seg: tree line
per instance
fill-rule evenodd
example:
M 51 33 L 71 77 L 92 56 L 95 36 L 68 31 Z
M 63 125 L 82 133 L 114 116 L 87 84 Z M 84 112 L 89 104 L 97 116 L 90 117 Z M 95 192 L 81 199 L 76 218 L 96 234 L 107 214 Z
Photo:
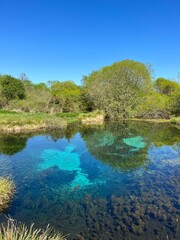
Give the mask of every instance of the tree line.
M 130 118 L 134 117 L 145 118 L 168 118 L 173 115 L 176 116 L 180 114 L 180 84 L 165 78 L 159 78 L 154 81 L 151 75 L 151 69 L 143 63 L 131 60 L 124 60 L 102 68 L 100 70 L 94 71 L 87 76 L 83 76 L 81 87 L 77 85 L 72 81 L 67 81 L 63 82 L 57 81 L 49 81 L 47 84 L 43 83 L 34 84 L 27 78 L 25 74 L 22 74 L 19 79 L 13 77 L 9 75 L 0 75 L 0 109 L 28 112 L 44 112 L 48 113 L 67 112 L 75 112 L 84 111 L 103 110 L 108 118 Z

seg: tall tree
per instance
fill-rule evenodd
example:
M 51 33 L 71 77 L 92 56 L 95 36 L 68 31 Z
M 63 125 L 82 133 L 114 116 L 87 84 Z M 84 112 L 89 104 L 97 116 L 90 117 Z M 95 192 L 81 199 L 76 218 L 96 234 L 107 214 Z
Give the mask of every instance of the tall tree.
M 113 64 L 113 65 L 102 68 L 101 70 L 92 72 L 89 76 L 83 76 L 83 83 L 87 98 L 94 108 L 102 109 L 106 112 L 107 116 L 125 118 L 132 117 L 135 113 L 136 106 L 143 100 L 143 96 L 145 96 L 152 87 L 150 74 L 146 66 L 142 63 L 130 60 L 126 60 L 119 62 Z

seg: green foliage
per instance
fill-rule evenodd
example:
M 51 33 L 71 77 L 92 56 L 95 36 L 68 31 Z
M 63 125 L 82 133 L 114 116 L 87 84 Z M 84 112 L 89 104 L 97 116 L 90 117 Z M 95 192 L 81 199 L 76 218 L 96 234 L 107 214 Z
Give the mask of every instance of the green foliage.
M 162 78 L 158 78 L 155 82 L 155 89 L 163 96 L 167 96 L 169 97 L 170 111 L 172 114 L 179 115 L 180 113 L 180 84 L 179 84 L 176 82 L 172 81 Z
M 180 125 L 180 117 L 174 117 L 171 119 L 171 123 L 175 124 Z
M 80 100 L 81 88 L 71 81 L 68 81 L 64 82 L 53 82 L 51 87 L 51 91 L 52 97 L 50 103 L 51 111 L 67 112 L 76 112 L 80 110 L 81 102 Z
M 52 114 L 61 113 L 78 113 L 82 111 L 87 111 L 91 112 L 95 110 L 102 110 L 105 114 L 106 117 L 117 118 L 132 118 L 136 117 L 141 118 L 170 118 L 172 114 L 177 117 L 180 113 L 180 84 L 163 78 L 159 78 L 153 83 L 151 79 L 152 77 L 152 69 L 151 65 L 145 65 L 139 62 L 131 60 L 124 60 L 105 67 L 99 70 L 93 72 L 88 76 L 83 76 L 83 87 L 78 86 L 72 81 L 58 82 L 60 81 L 49 81 L 48 86 L 44 83 L 33 84 L 23 72 L 20 76 L 20 80 L 8 75 L 0 75 L 0 108 L 12 111 L 36 113 L 48 113 Z
M 161 94 L 170 95 L 178 90 L 180 91 L 180 85 L 177 83 L 173 81 L 168 80 L 168 79 L 163 78 L 159 78 L 155 81 L 154 86 L 155 84 L 155 89 Z
M 1 94 L 6 100 L 8 103 L 10 100 L 17 99 L 24 99 L 25 97 L 25 89 L 23 84 L 20 80 L 13 77 L 9 75 L 4 75 L 0 77 L 2 79 L 0 80 L 1 86 Z
M 170 108 L 169 97 L 165 95 L 162 95 L 154 91 L 150 91 L 145 97 L 144 95 L 144 101 L 139 104 L 136 109 L 137 112 L 136 117 L 148 119 L 164 119 L 169 118 L 169 110 Z
M 86 99 L 90 102 L 93 109 L 99 109 L 104 110 L 107 116 L 114 117 L 126 118 L 134 116 L 135 114 L 134 110 L 139 103 L 143 101 L 143 97 L 147 94 L 152 87 L 151 82 L 150 74 L 148 70 L 144 64 L 130 60 L 125 60 L 125 61 L 114 63 L 113 65 L 105 67 L 101 70 L 92 72 L 89 76 L 84 76 L 83 81 L 84 89 L 85 87 Z
M 177 90 L 173 92 L 170 97 L 171 108 L 171 112 L 176 115 L 178 115 L 176 116 L 180 115 L 180 90 Z
M 28 80 L 24 80 L 23 83 L 25 88 L 26 94 L 26 98 L 22 100 L 16 99 L 9 102 L 8 109 L 15 109 L 19 111 L 28 112 L 48 112 L 48 105 L 51 98 L 50 89 L 43 83 L 36 84 L 30 83 L 32 82 Z

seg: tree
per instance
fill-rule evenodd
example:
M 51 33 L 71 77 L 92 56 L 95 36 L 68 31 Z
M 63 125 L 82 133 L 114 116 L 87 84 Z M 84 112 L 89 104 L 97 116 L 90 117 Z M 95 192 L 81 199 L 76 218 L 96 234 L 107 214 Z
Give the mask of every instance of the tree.
M 136 117 L 140 118 L 153 119 L 168 119 L 170 114 L 170 106 L 169 97 L 165 95 L 161 95 L 160 93 L 154 91 L 150 91 L 145 97 L 144 95 L 143 101 L 137 107 L 137 112 Z
M 160 93 L 160 94 L 164 94 L 169 96 L 170 95 L 176 91 L 178 91 L 176 90 L 180 91 L 180 86 L 177 82 L 168 80 L 169 79 L 162 78 L 158 78 L 155 82 L 154 84 L 155 86 L 156 91 Z
M 85 93 L 88 100 L 92 104 L 92 108 L 97 108 L 105 111 L 107 116 L 114 117 L 126 118 L 131 117 L 135 115 L 136 108 L 139 103 L 143 101 L 143 97 L 147 94 L 152 87 L 151 78 L 150 74 L 146 66 L 142 63 L 130 60 L 123 60 L 125 61 L 117 62 L 110 66 L 105 67 L 97 71 L 92 72 L 89 76 L 83 76 L 83 84 Z
M 171 112 L 176 115 L 179 116 L 180 114 L 180 90 L 177 90 L 175 91 L 171 94 L 170 100 L 171 106 Z
M 164 97 L 168 97 L 168 101 L 170 105 L 170 111 L 172 114 L 179 115 L 180 113 L 180 84 L 174 81 L 171 81 L 167 79 L 163 78 L 158 78 L 155 82 L 155 87 L 156 91 L 162 95 Z
M 24 80 L 23 83 L 25 88 L 26 94 L 26 98 L 22 100 L 14 100 L 9 102 L 8 109 L 16 109 L 21 111 L 30 112 L 48 112 L 49 102 L 51 97 L 50 90 L 46 85 L 47 84 L 41 83 L 35 84 L 28 80 Z
M 6 100 L 8 103 L 10 100 L 17 99 L 24 99 L 25 97 L 25 89 L 23 84 L 20 80 L 13 77 L 9 75 L 4 75 L 2 76 L 1 77 L 1 93 L 2 95 Z
M 63 112 L 61 111 L 68 112 L 75 112 L 79 110 L 80 106 L 80 98 L 81 88 L 72 81 L 59 82 L 57 81 L 52 83 L 51 90 L 52 97 L 51 101 L 51 105 L 53 110 L 53 112 L 56 107 L 56 111 Z

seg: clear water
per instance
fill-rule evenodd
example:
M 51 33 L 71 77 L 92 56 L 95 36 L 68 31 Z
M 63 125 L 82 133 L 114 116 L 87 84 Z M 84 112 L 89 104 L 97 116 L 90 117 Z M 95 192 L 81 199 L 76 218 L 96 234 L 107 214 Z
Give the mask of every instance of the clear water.
M 0 134 L 0 176 L 12 176 L 16 184 L 17 191 L 9 209 L 0 215 L 0 222 L 5 222 L 8 215 L 20 222 L 25 222 L 28 226 L 33 222 L 38 227 L 46 227 L 48 223 L 57 230 L 65 234 L 70 233 L 69 239 L 99 239 L 107 240 L 114 239 L 180 239 L 180 129 L 167 124 L 150 124 L 139 122 L 123 122 L 119 123 L 109 123 L 100 127 L 69 126 L 66 130 L 56 130 L 49 132 L 29 134 Z

